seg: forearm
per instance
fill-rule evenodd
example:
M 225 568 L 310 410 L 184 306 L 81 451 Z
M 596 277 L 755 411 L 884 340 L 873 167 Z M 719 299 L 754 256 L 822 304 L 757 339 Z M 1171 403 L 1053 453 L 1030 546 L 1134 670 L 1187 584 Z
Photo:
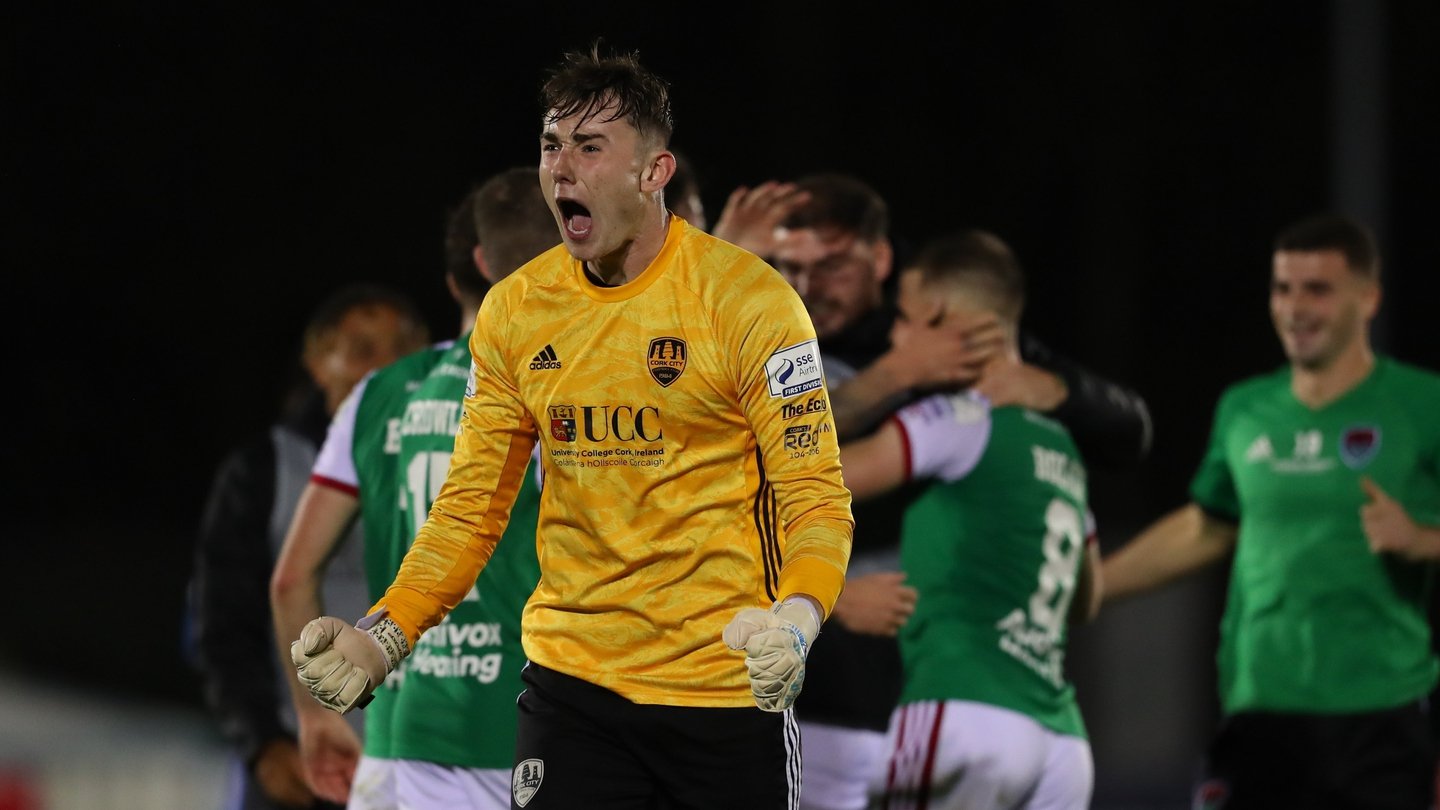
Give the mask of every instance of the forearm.
M 797 594 L 810 597 L 816 605 L 822 620 L 830 614 L 845 582 L 844 573 L 848 563 L 854 522 L 826 517 L 810 521 L 801 529 L 791 534 L 777 587 L 779 600 Z
M 855 376 L 841 383 L 830 391 L 831 406 L 838 436 L 841 442 L 863 435 L 904 402 L 915 382 L 912 373 L 895 353 L 888 352 Z
M 416 536 L 392 582 L 368 612 L 372 615 L 383 609 L 388 617 L 396 622 L 404 633 L 409 646 L 412 651 L 425 631 L 441 622 L 467 594 L 493 553 L 508 518 L 508 508 L 504 510 L 505 517 L 497 519 L 478 511 L 471 513 L 438 501 L 429 518 Z M 480 518 L 472 521 L 458 519 L 456 514 L 479 514 Z
M 1416 551 L 1423 559 L 1440 559 L 1440 526 L 1417 526 Z
M 1415 534 L 1408 549 L 1404 553 L 1404 557 L 1417 562 L 1440 560 L 1440 527 L 1420 525 L 1415 526 Z
M 1103 560 L 1101 578 L 1106 602 L 1157 588 L 1218 561 L 1233 549 L 1236 535 L 1235 527 L 1207 514 L 1194 504 L 1189 504 L 1161 518 L 1123 547 Z
M 291 699 L 298 712 L 303 714 L 308 710 L 322 708 L 313 699 L 308 689 L 299 682 L 291 662 L 291 644 L 298 640 L 307 622 L 322 614 L 323 608 L 320 597 L 319 572 L 309 576 L 278 576 L 272 580 L 271 601 L 277 651 L 290 691 Z M 277 575 L 281 574 L 281 569 L 277 568 Z
M 1418 546 L 1424 558 L 1432 560 L 1440 559 L 1440 527 L 1434 527 L 1420 526 L 1419 532 Z
M 343 537 L 360 506 L 357 498 L 347 493 L 312 483 L 303 491 L 270 579 L 269 596 L 277 651 L 296 709 L 301 712 L 320 707 L 298 680 L 291 662 L 291 644 L 299 638 L 306 624 L 323 614 L 322 582 L 330 556 Z

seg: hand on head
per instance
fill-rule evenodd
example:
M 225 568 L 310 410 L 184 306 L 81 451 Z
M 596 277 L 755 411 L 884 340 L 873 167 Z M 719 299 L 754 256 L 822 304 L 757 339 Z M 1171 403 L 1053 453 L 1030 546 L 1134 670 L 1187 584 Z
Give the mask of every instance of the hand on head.
M 992 313 L 959 314 L 954 312 L 939 323 L 924 322 L 911 324 L 902 347 L 913 360 L 914 388 L 922 390 L 965 388 L 978 382 L 987 365 L 1003 354 L 1006 344 L 1004 332 L 997 316 Z
M 712 231 L 713 235 L 767 258 L 773 253 L 779 241 L 781 224 L 795 208 L 809 201 L 809 192 L 801 190 L 794 184 L 776 181 L 766 181 L 754 187 L 740 186 L 731 193 Z
M 1015 405 L 1042 412 L 1050 412 L 1061 405 L 1068 395 L 1068 389 L 1062 379 L 1053 373 L 1008 354 L 1002 354 L 986 365 L 974 388 L 986 397 L 992 407 Z

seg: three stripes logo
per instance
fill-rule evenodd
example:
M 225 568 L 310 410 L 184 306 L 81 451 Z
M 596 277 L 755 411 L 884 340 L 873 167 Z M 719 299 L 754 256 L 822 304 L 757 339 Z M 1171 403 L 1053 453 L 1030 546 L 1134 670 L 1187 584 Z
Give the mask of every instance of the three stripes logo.
M 563 364 L 558 360 L 556 352 L 551 345 L 547 344 L 541 351 L 534 356 L 529 366 L 530 370 L 561 369 Z

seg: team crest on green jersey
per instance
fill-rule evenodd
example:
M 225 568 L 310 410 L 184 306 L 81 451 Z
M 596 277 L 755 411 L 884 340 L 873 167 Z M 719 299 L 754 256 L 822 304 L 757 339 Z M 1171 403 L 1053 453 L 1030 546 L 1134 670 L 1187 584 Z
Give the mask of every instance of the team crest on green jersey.
M 1360 469 L 1367 465 L 1378 453 L 1381 443 L 1381 431 L 1378 425 L 1353 425 L 1345 429 L 1342 433 L 1340 445 L 1340 455 L 1343 462 L 1352 469 Z

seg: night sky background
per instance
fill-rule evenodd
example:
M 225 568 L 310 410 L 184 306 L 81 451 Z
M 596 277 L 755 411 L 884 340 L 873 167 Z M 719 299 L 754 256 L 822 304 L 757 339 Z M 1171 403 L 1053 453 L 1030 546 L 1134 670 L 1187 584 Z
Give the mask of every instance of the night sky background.
M 1337 0 L 1333 2 L 956 3 L 940 19 L 907 4 L 644 4 L 151 3 L 103 6 L 29 5 L 3 12 L 4 245 L 11 379 L 3 606 L 10 623 L 0 667 L 88 689 L 199 706 L 198 687 L 179 654 L 184 595 L 200 508 L 216 464 L 231 446 L 271 421 L 294 374 L 302 322 L 326 292 L 351 279 L 388 282 L 418 299 L 436 337 L 453 335 L 459 322 L 441 279 L 445 211 L 492 172 L 537 161 L 539 77 L 563 53 L 603 36 L 672 80 L 678 146 L 697 165 L 712 223 L 734 186 L 841 169 L 871 182 L 888 200 L 901 249 L 957 227 L 988 227 L 1013 245 L 1031 278 L 1025 326 L 1059 351 L 1145 395 L 1155 420 L 1154 452 L 1139 471 L 1094 473 L 1092 494 L 1106 550 L 1183 500 L 1224 385 L 1283 363 L 1266 311 L 1270 238 L 1288 222 L 1324 208 L 1352 212 L 1376 226 L 1385 256 L 1385 305 L 1374 332 L 1377 347 L 1405 360 L 1440 369 L 1440 341 L 1434 334 L 1440 248 L 1436 227 L 1440 5 Z M 1182 800 L 1214 719 L 1213 648 L 1223 571 L 1120 606 L 1077 634 L 1070 659 L 1097 753 L 1097 801 Z

